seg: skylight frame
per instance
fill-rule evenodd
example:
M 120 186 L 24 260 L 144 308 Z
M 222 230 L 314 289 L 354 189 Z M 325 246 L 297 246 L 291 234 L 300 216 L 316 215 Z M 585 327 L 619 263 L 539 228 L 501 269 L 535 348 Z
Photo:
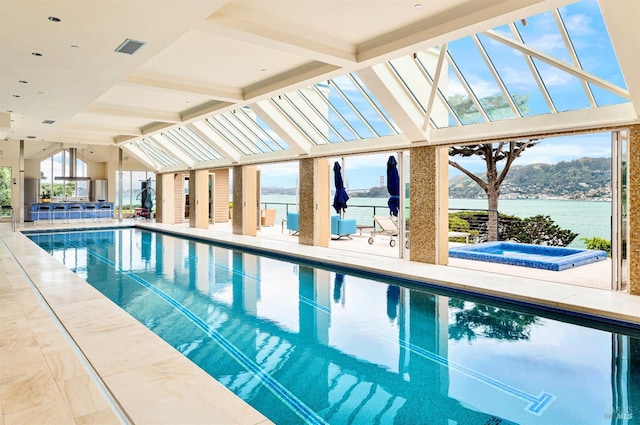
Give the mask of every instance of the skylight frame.
M 250 147 L 245 145 L 243 141 L 221 121 L 223 114 L 213 115 L 208 117 L 204 120 L 205 124 L 225 140 L 236 150 L 242 155 L 252 155 L 256 153 L 251 151 Z
M 197 163 L 198 162 L 204 162 L 217 158 L 212 158 L 204 152 L 203 152 L 201 148 L 189 141 L 184 135 L 180 133 L 180 128 L 167 130 L 160 134 L 168 141 L 183 152 L 190 158 Z
M 147 138 L 143 138 L 130 142 L 131 145 L 137 148 L 148 157 L 151 162 L 156 165 L 157 168 L 175 166 L 181 165 L 181 162 L 176 160 L 175 157 L 168 154 L 155 142 L 151 139 Z
M 347 140 L 335 126 L 329 121 L 328 114 L 326 116 L 319 111 L 317 107 L 308 97 L 302 90 L 298 90 L 298 94 L 305 102 L 315 113 L 332 131 L 340 140 L 336 142 L 346 142 Z M 313 87 L 315 93 L 317 93 L 321 98 L 325 100 L 325 104 L 329 105 L 328 107 L 335 113 L 341 115 L 331 104 L 325 97 L 315 84 Z M 357 132 L 349 126 L 348 127 L 356 137 L 357 139 L 361 138 Z
M 393 121 L 383 112 L 378 104 L 365 89 L 363 84 L 352 72 L 346 75 L 351 81 L 354 86 L 368 102 L 369 104 L 381 119 L 387 126 L 391 131 L 392 134 L 400 134 L 399 130 Z
M 247 142 L 252 144 L 255 148 L 256 153 L 260 152 L 261 153 L 272 152 L 273 150 L 265 143 L 262 140 L 238 115 L 237 109 L 232 111 L 233 112 L 223 114 L 228 123 L 234 127 L 237 133 L 241 134 Z M 242 109 L 240 109 L 240 114 L 242 114 Z
M 268 149 L 264 151 L 276 152 L 285 150 L 285 147 L 258 123 L 258 115 L 254 113 L 255 119 L 249 115 L 248 111 L 251 111 L 250 107 L 243 108 L 238 109 L 236 115 L 233 116 L 245 127 L 247 131 L 263 144 Z

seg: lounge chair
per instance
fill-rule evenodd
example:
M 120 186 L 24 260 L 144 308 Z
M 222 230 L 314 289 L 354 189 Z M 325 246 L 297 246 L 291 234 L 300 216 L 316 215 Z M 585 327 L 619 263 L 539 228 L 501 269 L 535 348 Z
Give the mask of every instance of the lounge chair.
M 389 216 L 375 216 L 374 214 L 373 218 L 376 224 L 376 227 L 380 229 L 380 230 L 373 229 L 368 240 L 369 245 L 374 243 L 374 238 L 376 234 L 386 235 L 390 237 L 389 245 L 393 248 L 396 244 L 394 237 L 398 236 L 399 232 L 397 224 L 395 220 Z
M 350 218 L 341 218 L 337 215 L 331 215 L 331 223 L 330 230 L 331 234 L 338 237 L 331 239 L 336 240 L 346 237 L 351 239 L 350 235 L 356 233 L 357 229 L 356 219 Z

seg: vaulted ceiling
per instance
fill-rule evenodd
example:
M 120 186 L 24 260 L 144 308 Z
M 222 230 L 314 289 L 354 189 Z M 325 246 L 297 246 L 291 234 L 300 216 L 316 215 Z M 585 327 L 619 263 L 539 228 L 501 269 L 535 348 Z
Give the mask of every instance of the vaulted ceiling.
M 429 0 L 150 0 L 97 2 L 41 0 L 18 1 L 0 0 L 0 132 L 5 140 L 25 140 L 25 144 L 120 146 L 152 169 L 164 171 L 289 160 L 304 157 L 404 149 L 417 144 L 446 144 L 615 127 L 637 123 L 640 104 L 640 83 L 638 55 L 640 3 L 635 0 Z

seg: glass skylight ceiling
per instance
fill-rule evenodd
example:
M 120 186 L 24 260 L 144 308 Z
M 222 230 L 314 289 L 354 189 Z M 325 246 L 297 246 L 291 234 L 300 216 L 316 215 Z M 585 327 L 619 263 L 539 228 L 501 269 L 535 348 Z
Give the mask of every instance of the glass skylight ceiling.
M 451 42 L 441 47 L 418 52 L 411 58 L 405 57 L 390 61 L 387 65 L 392 69 L 421 110 L 429 114 L 429 121 L 434 128 L 464 125 L 606 106 L 630 101 L 629 95 L 597 4 L 597 0 L 587 0 Z M 437 86 L 437 95 L 431 96 L 433 84 Z
M 589 109 L 629 102 L 630 97 L 596 0 L 583 1 L 427 49 L 374 66 L 374 70 L 384 70 L 397 80 L 393 95 L 404 98 L 399 104 L 412 104 L 423 114 L 416 126 L 426 130 L 426 123 L 433 130 L 518 119 L 526 117 Z M 226 160 L 237 163 L 240 158 L 291 152 L 291 159 L 297 158 L 290 145 L 296 143 L 296 151 L 310 152 L 313 147 L 353 142 L 363 143 L 383 137 L 401 135 L 402 131 L 392 120 L 390 114 L 358 76 L 356 71 L 320 83 L 260 101 L 255 104 L 216 114 L 128 145 L 157 168 L 183 166 L 190 168 L 215 160 Z

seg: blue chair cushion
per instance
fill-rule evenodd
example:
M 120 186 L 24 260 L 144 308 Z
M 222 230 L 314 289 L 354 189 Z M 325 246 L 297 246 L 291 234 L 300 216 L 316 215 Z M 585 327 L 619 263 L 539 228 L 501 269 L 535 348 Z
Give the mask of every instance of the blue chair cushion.
M 299 231 L 299 213 L 288 212 L 287 215 L 287 229 L 295 232 Z
M 337 215 L 331 215 L 331 234 L 334 235 L 343 236 L 356 233 L 357 227 L 356 219 L 354 218 L 347 219 L 347 218 L 342 219 Z

